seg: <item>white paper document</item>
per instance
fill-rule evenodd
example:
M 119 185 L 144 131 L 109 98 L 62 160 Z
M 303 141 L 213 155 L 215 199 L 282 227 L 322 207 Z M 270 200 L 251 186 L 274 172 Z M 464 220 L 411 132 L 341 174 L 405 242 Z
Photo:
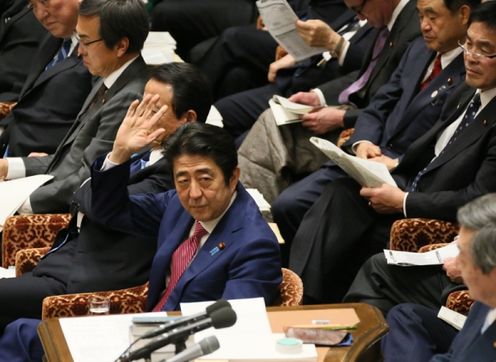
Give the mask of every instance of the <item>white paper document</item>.
M 260 192 L 258 189 L 252 188 L 247 188 L 246 190 L 254 200 L 256 203 L 258 207 L 261 212 L 267 212 L 271 210 L 271 206 Z
M 0 232 L 3 228 L 6 218 L 13 215 L 22 205 L 29 196 L 33 192 L 48 181 L 54 178 L 52 175 L 36 175 L 18 179 L 0 182 L 0 197 L 1 201 L 0 210 Z
M 437 317 L 443 320 L 458 330 L 461 330 L 467 318 L 465 315 L 461 314 L 443 306 L 442 305 L 438 313 Z
M 384 254 L 388 264 L 403 266 L 415 266 L 438 265 L 443 264 L 446 259 L 456 257 L 459 251 L 455 241 L 443 247 L 424 253 L 389 250 L 385 249 Z
M 149 316 L 153 315 L 166 316 L 165 312 L 152 313 L 130 314 L 97 316 L 62 318 L 59 321 L 65 338 L 74 362 L 104 362 L 115 361 L 120 355 L 130 345 L 129 330 L 132 323 L 132 318 L 141 315 Z
M 252 361 L 272 361 L 270 362 L 295 361 L 308 362 L 317 360 L 317 353 L 314 345 L 310 344 L 304 344 L 301 352 L 294 354 L 284 354 L 276 350 L 276 343 L 277 339 L 282 338 L 283 334 L 272 334 L 263 298 L 229 300 L 237 315 L 237 321 L 232 327 L 221 329 L 211 329 L 195 334 L 195 341 L 214 334 L 218 339 L 220 344 L 220 349 L 210 354 L 199 359 L 204 360 Z M 181 310 L 183 315 L 188 315 L 204 311 L 209 302 L 200 302 L 198 303 L 181 303 Z
M 272 36 L 297 62 L 317 54 L 323 53 L 326 49 L 309 46 L 299 35 L 296 29 L 297 16 L 286 0 L 258 0 L 256 4 L 266 27 Z
M 0 278 L 14 278 L 15 276 L 15 269 L 12 265 L 12 267 L 6 268 L 0 267 Z
M 385 183 L 396 187 L 395 181 L 384 164 L 356 157 L 348 154 L 332 143 L 324 139 L 316 137 L 311 137 L 309 141 L 318 148 L 338 166 L 346 172 L 351 177 L 361 185 L 368 187 L 378 187 Z
M 171 35 L 167 32 L 149 32 L 148 36 L 145 42 L 141 53 L 146 63 L 146 64 L 153 65 L 168 63 L 175 61 L 175 56 L 176 42 Z

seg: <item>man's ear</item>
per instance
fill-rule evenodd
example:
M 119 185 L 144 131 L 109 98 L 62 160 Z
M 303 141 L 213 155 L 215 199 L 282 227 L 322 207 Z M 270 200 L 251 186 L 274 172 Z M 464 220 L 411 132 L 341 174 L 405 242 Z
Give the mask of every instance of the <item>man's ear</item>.
M 191 123 L 196 121 L 197 119 L 197 112 L 191 109 L 187 111 L 186 110 L 184 120 L 185 118 L 185 123 Z
M 129 39 L 126 37 L 124 37 L 120 39 L 114 47 L 117 51 L 117 56 L 120 57 L 124 56 L 126 53 L 129 47 Z

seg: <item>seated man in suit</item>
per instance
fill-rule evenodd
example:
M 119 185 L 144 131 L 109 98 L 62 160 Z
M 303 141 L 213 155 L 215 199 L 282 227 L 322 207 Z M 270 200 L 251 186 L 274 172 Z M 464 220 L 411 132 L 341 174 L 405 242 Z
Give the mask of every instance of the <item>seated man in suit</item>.
M 414 304 L 401 304 L 393 308 L 388 316 L 389 332 L 383 339 L 382 346 L 384 361 L 390 362 L 427 361 L 435 362 L 448 361 L 473 362 L 492 361 L 496 359 L 496 253 L 496 194 L 490 194 L 479 198 L 462 207 L 458 212 L 458 221 L 461 227 L 457 243 L 459 250 L 457 261 L 463 278 L 469 290 L 470 295 L 475 301 L 461 331 L 457 334 L 453 328 L 437 317 L 437 310 Z
M 73 203 L 73 216 L 68 228 L 58 234 L 51 251 L 42 259 L 32 272 L 24 274 L 21 278 L 0 279 L 0 334 L 6 324 L 20 317 L 40 318 L 43 298 L 49 295 L 106 290 L 119 289 L 143 284 L 147 280 L 152 259 L 156 250 L 156 244 L 153 237 L 145 235 L 134 235 L 105 227 L 91 218 L 85 217 L 81 219 L 83 213 L 78 213 L 81 193 L 77 191 Z M 157 109 L 165 104 L 169 109 L 162 118 L 158 120 L 157 126 L 167 130 L 151 145 L 152 149 L 133 158 L 133 163 L 129 166 L 131 175 L 127 184 L 127 189 L 130 194 L 147 193 L 158 193 L 173 188 L 168 162 L 163 158 L 161 143 L 172 135 L 181 125 L 197 121 L 204 123 L 210 107 L 211 99 L 207 79 L 196 69 L 187 63 L 173 63 L 156 67 L 145 87 L 145 103 L 150 101 L 150 97 L 155 95 L 156 99 L 152 106 Z M 137 101 L 130 106 L 130 114 L 136 107 Z
M 462 53 L 457 43 L 464 41 L 471 9 L 480 5 L 480 0 L 417 0 L 416 4 L 419 16 L 422 37 L 412 41 L 390 79 L 384 84 L 372 98 L 369 104 L 357 117 L 353 135 L 343 146 L 344 150 L 361 158 L 375 160 L 386 164 L 390 170 L 394 168 L 411 143 L 428 130 L 439 117 L 446 99 L 459 84 L 464 81 L 465 72 Z M 290 244 L 305 213 L 321 193 L 324 186 L 346 174 L 332 162 L 328 161 L 317 171 L 290 186 L 279 195 L 273 206 L 273 213 L 284 238 Z M 321 152 L 317 148 L 312 146 L 313 152 Z
M 20 209 L 21 213 L 47 213 L 68 211 L 72 194 L 89 175 L 90 166 L 97 156 L 110 150 L 117 130 L 126 113 L 130 102 L 141 97 L 148 75 L 146 65 L 140 53 L 148 33 L 148 16 L 142 0 L 83 0 L 80 6 L 80 14 L 78 18 L 77 32 L 80 39 L 78 52 L 82 55 L 84 63 L 92 74 L 102 77 L 96 83 L 84 103 L 73 125 L 55 152 L 49 155 L 38 157 L 6 158 L 0 160 L 0 179 L 12 179 L 39 174 L 49 174 L 55 176 L 50 182 L 42 186 L 32 193 Z
M 32 55 L 36 50 L 47 32 L 33 14 L 27 0 L 4 0 L 0 6 L 0 112 L 0 118 L 2 118 L 2 102 L 8 102 L 17 101 L 22 86 L 28 74 L 29 67 L 34 59 Z
M 234 142 L 227 132 L 214 126 L 195 123 L 182 126 L 166 144 L 166 157 L 172 168 L 172 174 L 176 190 L 156 195 L 141 195 L 129 197 L 123 185 L 127 176 L 129 159 L 132 154 L 159 136 L 163 129 L 149 133 L 150 125 L 165 111 L 164 106 L 154 114 L 139 106 L 135 112 L 151 118 L 141 123 L 123 123 L 111 153 L 104 159 L 98 159 L 92 169 L 91 190 L 88 184 L 83 187 L 87 191 L 81 203 L 82 209 L 89 215 L 104 224 L 122 231 L 156 238 L 158 249 L 151 268 L 147 310 L 175 310 L 179 308 L 179 303 L 204 300 L 264 297 L 267 306 L 273 303 L 277 295 L 281 277 L 279 248 L 275 237 L 260 213 L 256 204 L 239 182 L 239 170 Z
M 11 27 L 22 26 L 22 32 L 14 35 L 16 42 L 22 41 L 29 35 L 22 35 L 30 29 L 28 14 L 35 15 L 38 25 L 45 27 L 48 31 L 41 40 L 36 42 L 37 48 L 34 53 L 20 54 L 22 47 L 15 49 L 20 58 L 32 59 L 31 67 L 27 66 L 22 72 L 30 71 L 20 91 L 17 103 L 8 116 L 0 121 L 0 129 L 4 130 L 0 139 L 0 156 L 26 156 L 32 152 L 42 152 L 51 153 L 55 151 L 58 145 L 73 124 L 91 88 L 91 76 L 78 53 L 78 40 L 75 33 L 80 0 L 53 0 L 47 1 L 33 0 L 26 16 L 21 18 L 14 16 L 10 19 Z M 14 66 L 22 66 L 25 60 L 16 60 Z M 8 61 L 8 57 L 2 54 L 1 61 Z M 8 31 L 4 36 L 8 39 Z
M 496 41 L 494 33 L 496 18 L 485 19 L 484 14 L 496 14 L 496 2 L 485 2 L 472 12 L 466 40 L 463 44 L 466 73 L 465 83 L 458 87 L 447 100 L 445 110 L 434 125 L 411 145 L 392 174 L 398 186 L 383 184 L 379 187 L 362 187 L 351 178 L 341 178 L 326 186 L 322 194 L 305 215 L 292 242 L 289 267 L 302 276 L 308 301 L 312 299 L 319 301 L 340 301 L 362 263 L 372 254 L 380 251 L 386 246 L 392 222 L 403 217 L 422 217 L 455 220 L 457 208 L 479 196 L 496 191 L 496 186 L 493 180 L 496 175 L 495 155 L 496 149 L 496 138 L 493 113 L 496 108 L 496 61 L 493 57 Z M 482 43 L 484 47 L 479 52 Z

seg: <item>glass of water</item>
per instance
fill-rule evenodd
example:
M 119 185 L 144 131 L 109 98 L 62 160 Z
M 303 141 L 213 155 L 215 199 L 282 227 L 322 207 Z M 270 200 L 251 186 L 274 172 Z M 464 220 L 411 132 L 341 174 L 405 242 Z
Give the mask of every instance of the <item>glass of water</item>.
M 108 297 L 102 296 L 95 296 L 97 295 L 90 297 L 89 306 L 89 315 L 105 315 L 109 314 L 110 306 L 110 300 Z

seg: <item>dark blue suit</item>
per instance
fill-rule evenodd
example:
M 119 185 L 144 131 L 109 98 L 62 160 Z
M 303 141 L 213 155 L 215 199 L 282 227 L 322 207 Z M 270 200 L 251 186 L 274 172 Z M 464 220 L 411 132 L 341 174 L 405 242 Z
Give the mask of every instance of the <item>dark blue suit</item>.
M 264 297 L 267 304 L 271 304 L 278 294 L 278 289 L 281 279 L 279 248 L 275 237 L 262 217 L 255 203 L 243 187 L 238 183 L 236 199 L 200 249 L 171 294 L 165 306 L 166 310 L 179 309 L 179 303 L 223 298 L 228 299 L 255 297 Z M 98 160 L 92 170 L 92 192 L 94 196 L 86 195 L 83 208 L 89 215 L 114 228 L 136 234 L 154 236 L 158 239 L 157 251 L 151 267 L 148 299 L 146 309 L 150 310 L 157 304 L 164 289 L 172 254 L 181 242 L 185 240 L 193 223 L 192 217 L 182 206 L 175 190 L 155 195 L 147 194 L 128 197 L 127 190 L 124 186 L 128 171 L 128 166 L 124 164 L 104 172 L 96 171 L 100 169 Z
M 390 79 L 385 85 L 381 87 L 368 106 L 358 117 L 355 127 L 355 132 L 352 137 L 344 146 L 349 151 L 354 142 L 366 140 L 380 146 L 383 153 L 392 158 L 401 157 L 412 142 L 431 128 L 441 113 L 446 99 L 459 84 L 463 82 L 465 73 L 462 54 L 453 60 L 423 91 L 419 92 L 419 87 L 430 64 L 435 56 L 435 52 L 427 48 L 423 38 L 418 38 L 410 45 Z M 276 221 L 286 241 L 291 241 L 305 213 L 320 195 L 324 186 L 336 179 L 346 174 L 329 161 L 322 168 L 285 190 L 274 203 L 272 209 Z
M 490 307 L 480 303 L 475 303 L 472 307 L 464 326 L 460 332 L 456 333 L 456 330 L 437 317 L 437 310 L 414 304 L 401 304 L 393 308 L 388 315 L 389 332 L 382 340 L 383 357 L 385 362 L 407 362 L 421 361 L 442 362 L 449 361 L 472 362 L 492 361 L 496 360 L 496 323 L 491 324 L 482 335 L 481 330 Z

